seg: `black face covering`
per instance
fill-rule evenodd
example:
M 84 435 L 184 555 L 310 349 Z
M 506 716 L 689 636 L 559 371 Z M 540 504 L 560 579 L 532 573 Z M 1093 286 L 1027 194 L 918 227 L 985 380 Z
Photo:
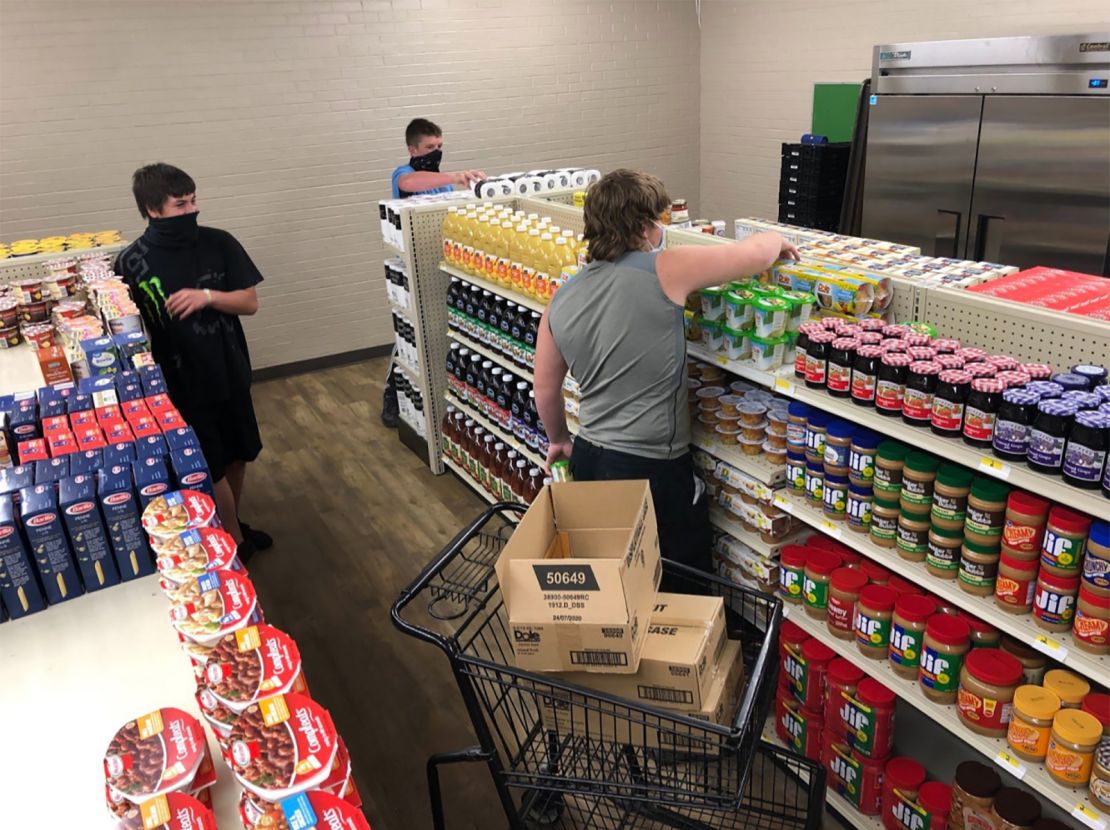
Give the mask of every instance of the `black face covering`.
M 414 171 L 423 172 L 438 172 L 443 155 L 442 150 L 434 150 L 422 156 L 410 157 L 410 165 Z
M 144 235 L 151 244 L 159 245 L 165 247 L 184 247 L 195 243 L 198 237 L 198 211 L 164 218 L 150 218 L 147 230 Z

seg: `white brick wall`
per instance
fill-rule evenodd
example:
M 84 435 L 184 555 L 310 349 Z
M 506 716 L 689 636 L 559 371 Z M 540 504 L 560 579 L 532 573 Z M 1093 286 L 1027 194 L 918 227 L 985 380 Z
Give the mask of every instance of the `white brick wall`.
M 663 177 L 673 194 L 698 200 L 699 34 L 691 2 L 584 2 L 577 0 L 107 0 L 0 0 L 0 240 L 115 227 L 131 239 L 143 228 L 129 192 L 129 175 L 138 165 L 161 159 L 184 167 L 198 182 L 203 222 L 233 231 L 265 274 L 260 315 L 246 322 L 256 367 L 264 367 L 391 342 L 392 332 L 383 286 L 375 201 L 388 193 L 390 173 L 406 156 L 402 130 L 411 117 L 428 116 L 446 129 L 446 167 L 500 171 L 566 163 L 640 167 Z
M 701 214 L 730 219 L 746 215 L 777 216 L 780 142 L 797 140 L 811 125 L 812 90 L 814 82 L 859 82 L 870 75 L 872 48 L 876 43 L 995 36 L 1072 33 L 1105 30 L 1110 19 L 1108 0 L 836 0 L 705 0 L 702 10 L 701 57 Z

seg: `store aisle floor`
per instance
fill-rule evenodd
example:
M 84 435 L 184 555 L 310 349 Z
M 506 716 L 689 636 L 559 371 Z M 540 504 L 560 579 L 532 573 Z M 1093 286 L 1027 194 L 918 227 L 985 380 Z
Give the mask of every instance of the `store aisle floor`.
M 375 830 L 430 830 L 424 764 L 429 753 L 466 747 L 474 741 L 448 665 L 438 651 L 399 634 L 390 623 L 389 608 L 399 591 L 484 503 L 450 475 L 435 476 L 378 420 L 386 362 L 385 358 L 257 384 L 253 394 L 265 445 L 263 456 L 249 470 L 243 518 L 275 536 L 275 548 L 254 558 L 250 570 L 271 623 L 289 632 L 301 646 L 308 683 L 329 709 L 350 750 L 366 813 Z M 507 826 L 485 767 L 453 767 L 444 772 L 444 789 L 450 830 L 493 830 Z M 827 819 L 825 827 L 836 830 L 842 825 Z

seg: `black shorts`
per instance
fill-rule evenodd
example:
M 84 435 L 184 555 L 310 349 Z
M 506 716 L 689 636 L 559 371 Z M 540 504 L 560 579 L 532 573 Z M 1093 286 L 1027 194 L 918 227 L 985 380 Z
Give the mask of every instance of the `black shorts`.
M 225 477 L 226 466 L 236 462 L 249 462 L 256 459 L 262 448 L 260 435 L 249 388 L 234 394 L 230 400 L 218 403 L 179 407 L 183 418 L 195 431 L 210 472 L 213 483 Z

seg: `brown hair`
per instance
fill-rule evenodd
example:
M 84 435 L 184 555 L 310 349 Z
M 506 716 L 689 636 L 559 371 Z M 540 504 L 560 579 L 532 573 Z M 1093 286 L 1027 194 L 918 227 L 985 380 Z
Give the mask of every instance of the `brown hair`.
M 628 169 L 618 169 L 609 173 L 589 189 L 584 207 L 584 238 L 588 243 L 588 257 L 590 261 L 599 260 L 612 261 L 630 251 L 642 249 L 645 226 L 658 219 L 670 205 L 670 200 L 661 181 L 654 176 Z

